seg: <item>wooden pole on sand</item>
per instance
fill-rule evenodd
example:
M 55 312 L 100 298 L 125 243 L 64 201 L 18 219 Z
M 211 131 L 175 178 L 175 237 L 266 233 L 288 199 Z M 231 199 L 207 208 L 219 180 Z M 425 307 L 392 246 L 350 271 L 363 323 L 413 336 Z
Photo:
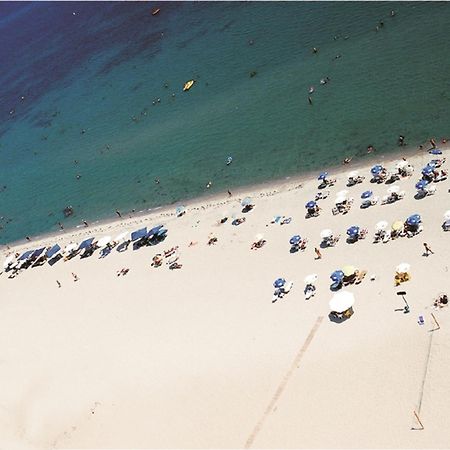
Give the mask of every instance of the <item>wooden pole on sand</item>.
M 419 424 L 420 424 L 421 428 L 415 428 L 413 427 L 410 429 L 415 430 L 424 430 L 424 427 L 418 415 L 415 410 L 413 412 L 415 417 Z
M 436 331 L 440 329 L 440 325 L 437 320 L 433 313 L 431 313 L 431 315 L 433 319 L 437 326 L 438 327 L 430 331 Z

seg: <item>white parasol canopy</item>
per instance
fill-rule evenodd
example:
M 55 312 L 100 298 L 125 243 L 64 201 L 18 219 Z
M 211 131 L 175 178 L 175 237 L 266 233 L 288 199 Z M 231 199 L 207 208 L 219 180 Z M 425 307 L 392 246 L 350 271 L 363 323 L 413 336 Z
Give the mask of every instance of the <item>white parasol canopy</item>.
M 127 231 L 120 233 L 114 240 L 115 242 L 120 243 L 122 241 L 124 241 L 128 234 L 128 231 Z
M 387 189 L 388 194 L 397 193 L 399 192 L 400 188 L 398 185 L 393 185 Z
M 4 262 L 3 267 L 6 268 L 14 261 L 15 257 L 15 256 L 16 255 L 12 254 L 10 255 L 6 258 Z
M 399 170 L 403 169 L 409 165 L 409 163 L 408 162 L 404 160 L 401 160 L 397 162 L 395 167 L 397 168 L 395 169 L 401 169 Z
M 71 243 L 67 245 L 64 250 L 65 253 L 70 253 L 72 251 L 77 249 L 78 248 L 78 244 L 74 243 Z
M 378 231 L 385 230 L 388 226 L 388 222 L 386 221 L 379 221 L 375 226 L 376 230 Z
M 255 242 L 259 242 L 259 241 L 263 240 L 264 236 L 262 233 L 258 233 L 257 235 L 256 233 L 254 240 L 255 238 Z
M 342 313 L 352 307 L 355 301 L 353 293 L 346 291 L 339 291 L 333 296 L 329 303 L 330 310 L 338 313 Z
M 350 192 L 347 190 L 342 190 L 336 193 L 336 197 L 344 196 L 348 196 L 346 195 Z
M 444 215 L 444 219 L 446 220 L 450 220 L 450 210 L 449 210 L 445 212 Z
M 347 198 L 344 194 L 343 196 L 337 196 L 335 200 L 335 204 L 339 204 L 344 202 L 348 199 Z
M 332 235 L 333 234 L 331 229 L 325 229 L 321 231 L 320 236 L 322 239 L 326 239 L 331 237 Z
M 112 239 L 111 236 L 105 236 L 98 240 L 97 244 L 100 248 L 105 246 L 110 243 Z
M 401 273 L 408 273 L 410 269 L 410 264 L 406 263 L 400 263 L 396 268 L 396 272 Z
M 355 170 L 348 173 L 348 178 L 357 178 L 359 174 L 359 172 Z
M 316 280 L 317 282 L 318 275 L 316 274 L 310 274 L 304 278 L 304 283 L 308 285 L 309 284 L 314 284 Z

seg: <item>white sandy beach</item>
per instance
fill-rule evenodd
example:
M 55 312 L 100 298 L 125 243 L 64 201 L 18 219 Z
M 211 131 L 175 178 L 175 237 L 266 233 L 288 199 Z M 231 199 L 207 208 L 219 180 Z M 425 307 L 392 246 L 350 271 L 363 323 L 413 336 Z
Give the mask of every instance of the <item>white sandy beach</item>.
M 11 280 L 5 271 L 0 277 L 0 448 L 97 448 L 448 448 L 450 441 L 449 363 L 450 309 L 433 310 L 433 299 L 441 292 L 449 293 L 448 270 L 450 233 L 442 232 L 443 213 L 450 209 L 449 180 L 436 183 L 437 193 L 420 200 L 414 198 L 421 168 L 434 157 L 425 152 L 407 159 L 416 168 L 412 177 L 395 182 L 407 193 L 404 199 L 391 204 L 359 209 L 361 192 L 371 188 L 381 199 L 390 185 L 370 183 L 370 166 L 358 169 L 367 179 L 348 189 L 346 173 L 353 169 L 352 163 L 340 172 L 328 198 L 317 201 L 322 209 L 320 217 L 305 219 L 305 203 L 317 193 L 318 180 L 292 180 L 259 192 L 189 204 L 185 216 L 178 218 L 166 212 L 89 227 L 13 248 L 18 252 L 61 241 L 61 245 L 91 236 L 100 237 L 163 223 L 169 230 L 167 239 L 157 246 L 117 252 L 99 260 L 98 250 L 90 257 L 27 269 Z M 348 263 L 368 272 L 362 283 L 344 288 L 355 294 L 354 316 L 340 324 L 329 320 L 330 274 Z M 414 212 L 422 215 L 424 231 L 416 236 L 373 245 L 374 226 L 379 220 L 404 220 Z M 240 226 L 216 223 L 224 210 L 241 215 L 240 199 L 250 194 L 256 205 Z M 178 244 L 182 269 L 170 271 L 167 265 L 151 268 L 151 257 Z M 332 216 L 335 193 L 345 188 L 356 201 L 348 214 Z M 321 250 L 323 258 L 315 261 L 314 247 L 320 246 L 320 230 L 330 228 L 342 238 L 335 247 Z M 295 282 L 290 294 L 272 304 L 273 281 L 280 276 Z M 403 261 L 411 264 L 411 280 L 394 287 L 395 267 Z M 353 224 L 369 230 L 367 239 L 348 245 L 345 231 Z M 317 294 L 306 302 L 303 293 L 305 275 L 318 273 Z M 289 238 L 296 233 L 310 240 L 305 252 L 289 253 Z M 262 249 L 249 250 L 256 234 L 263 233 L 267 243 Z M 410 314 L 393 310 L 405 306 L 396 291 L 406 290 Z M 269 224 L 277 214 L 293 217 L 288 225 Z M 423 242 L 428 243 L 435 253 L 424 258 Z M 217 245 L 206 245 L 211 231 L 218 237 Z M 123 277 L 115 273 L 124 266 L 131 270 Z M 415 420 L 413 410 L 419 413 L 424 429 Z M 418 315 L 424 316 L 425 325 L 418 325 Z M 80 280 L 74 283 L 71 273 L 76 273 Z M 436 328 L 431 312 L 441 326 Z M 383 162 L 389 169 L 394 163 Z

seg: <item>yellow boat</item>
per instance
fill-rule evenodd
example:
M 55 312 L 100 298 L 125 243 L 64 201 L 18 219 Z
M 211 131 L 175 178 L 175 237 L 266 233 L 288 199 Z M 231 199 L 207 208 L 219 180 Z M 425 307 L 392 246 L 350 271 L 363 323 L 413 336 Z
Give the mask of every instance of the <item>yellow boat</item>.
M 183 87 L 183 91 L 188 91 L 193 85 L 195 81 L 196 80 L 190 80 L 186 82 Z

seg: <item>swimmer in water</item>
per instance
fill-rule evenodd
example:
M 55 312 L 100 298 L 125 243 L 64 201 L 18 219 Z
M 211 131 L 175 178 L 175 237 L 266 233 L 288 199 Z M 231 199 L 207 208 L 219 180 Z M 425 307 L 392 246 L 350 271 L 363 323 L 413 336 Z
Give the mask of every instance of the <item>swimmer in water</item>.
M 350 163 L 352 159 L 351 157 L 348 157 L 344 159 L 342 163 L 342 164 L 346 164 Z
M 209 181 L 206 186 L 206 188 L 208 188 L 209 189 L 212 185 L 212 181 Z
M 308 96 L 308 101 L 311 106 L 313 104 L 311 96 Z
M 371 152 L 375 151 L 374 147 L 371 145 L 370 144 L 367 148 L 367 153 L 373 153 Z

